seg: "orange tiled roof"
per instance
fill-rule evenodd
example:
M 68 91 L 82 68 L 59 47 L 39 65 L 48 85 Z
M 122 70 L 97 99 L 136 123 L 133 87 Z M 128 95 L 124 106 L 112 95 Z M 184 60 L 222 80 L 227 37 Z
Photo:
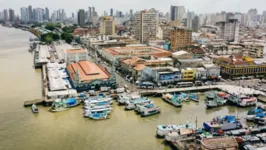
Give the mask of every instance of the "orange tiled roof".
M 89 82 L 93 80 L 98 79 L 106 80 L 110 78 L 110 74 L 101 66 L 89 61 L 82 61 L 78 63 L 73 63 L 67 66 L 68 70 L 71 75 L 72 80 L 75 80 L 76 78 L 76 71 L 78 70 L 80 74 L 81 80 L 81 82 Z
M 122 61 L 123 63 L 128 64 L 134 64 L 140 60 L 141 60 L 141 58 L 135 57 L 127 59 L 126 59 Z
M 84 49 L 70 49 L 65 51 L 68 53 L 81 53 L 88 52 Z
M 135 70 L 140 71 L 144 69 L 145 68 L 147 67 L 143 64 L 139 64 L 137 65 L 135 66 L 137 67 L 134 67 Z

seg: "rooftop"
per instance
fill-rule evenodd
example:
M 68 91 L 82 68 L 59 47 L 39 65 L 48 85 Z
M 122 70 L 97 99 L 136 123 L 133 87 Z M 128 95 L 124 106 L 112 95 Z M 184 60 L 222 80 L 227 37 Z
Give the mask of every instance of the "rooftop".
M 93 80 L 100 79 L 105 80 L 109 79 L 111 75 L 101 66 L 92 62 L 88 61 L 80 61 L 82 62 L 74 63 L 70 64 L 67 68 L 68 68 L 68 70 L 71 75 L 72 80 L 76 80 L 77 71 L 78 71 L 80 76 L 81 82 L 89 82 Z
M 103 50 L 113 55 L 153 55 L 159 57 L 162 55 L 165 57 L 171 56 L 171 52 L 165 50 L 160 48 L 148 46 L 129 46 L 125 47 L 120 47 L 104 48 Z
M 218 138 L 209 138 L 203 139 L 202 138 L 201 143 L 205 148 L 210 149 L 215 149 L 230 148 L 234 147 L 236 148 L 231 150 L 237 150 L 238 144 L 235 139 L 234 137 L 220 137 Z
M 84 49 L 80 49 L 79 48 L 75 49 L 69 49 L 65 51 L 68 53 L 84 53 L 88 52 Z

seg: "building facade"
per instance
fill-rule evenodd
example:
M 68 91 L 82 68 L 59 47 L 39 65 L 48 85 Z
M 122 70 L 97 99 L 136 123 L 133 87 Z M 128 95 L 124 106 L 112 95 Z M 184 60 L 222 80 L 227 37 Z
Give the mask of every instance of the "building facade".
M 192 39 L 192 32 L 193 31 L 182 28 L 177 27 L 173 27 L 170 32 L 170 36 L 171 48 L 173 51 L 179 50 L 181 48 L 191 45 Z
M 104 16 L 101 21 L 100 24 L 100 33 L 106 35 L 115 35 L 115 25 L 113 16 Z
M 78 25 L 82 27 L 85 26 L 85 11 L 82 9 L 80 9 L 78 13 Z
M 216 23 L 219 28 L 218 32 L 218 36 L 219 38 L 224 40 L 227 41 L 231 41 L 238 42 L 239 30 L 239 22 L 235 19 L 230 19 L 229 21 L 225 22 L 218 22 Z
M 106 69 L 99 65 L 89 61 L 81 61 L 81 62 L 69 64 L 67 68 L 67 72 L 71 79 L 71 85 L 79 92 L 81 92 L 91 90 L 98 90 L 102 87 L 105 87 L 116 88 L 116 83 L 114 79 L 114 78 L 111 77 L 111 75 Z
M 157 32 L 158 28 L 159 14 L 153 9 L 152 9 L 148 11 L 142 11 L 136 14 L 135 13 L 134 24 L 134 30 L 135 38 L 141 41 L 139 42 L 141 43 L 147 43 L 149 39 L 155 39 L 156 37 Z

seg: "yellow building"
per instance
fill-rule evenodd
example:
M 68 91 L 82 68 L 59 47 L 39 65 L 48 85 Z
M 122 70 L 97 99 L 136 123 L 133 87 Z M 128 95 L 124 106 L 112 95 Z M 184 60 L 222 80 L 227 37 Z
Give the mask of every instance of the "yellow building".
M 105 16 L 101 19 L 100 24 L 100 33 L 106 35 L 115 35 L 115 25 L 113 16 Z
M 181 70 L 182 78 L 183 81 L 193 81 L 194 79 L 195 74 L 195 70 L 191 68 L 186 68 L 188 69 L 183 69 Z
M 234 79 L 241 77 L 257 77 L 264 76 L 266 73 L 266 63 L 262 60 L 253 60 L 253 59 L 249 57 L 244 57 L 240 56 L 238 57 L 234 56 L 230 58 L 221 58 L 216 61 L 216 62 L 220 67 L 221 72 L 221 76 L 224 78 L 230 78 Z

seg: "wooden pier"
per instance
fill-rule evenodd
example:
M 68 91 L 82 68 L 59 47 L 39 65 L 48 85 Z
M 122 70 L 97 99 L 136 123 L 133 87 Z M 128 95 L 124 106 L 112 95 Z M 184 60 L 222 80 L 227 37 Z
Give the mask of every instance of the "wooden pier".
M 40 105 L 44 103 L 44 99 L 35 99 L 33 100 L 25 101 L 24 103 L 24 107 L 28 107 L 34 105 L 32 104 L 39 105 Z
M 259 95 L 258 98 L 259 101 L 265 103 L 266 103 L 266 96 L 262 95 Z

